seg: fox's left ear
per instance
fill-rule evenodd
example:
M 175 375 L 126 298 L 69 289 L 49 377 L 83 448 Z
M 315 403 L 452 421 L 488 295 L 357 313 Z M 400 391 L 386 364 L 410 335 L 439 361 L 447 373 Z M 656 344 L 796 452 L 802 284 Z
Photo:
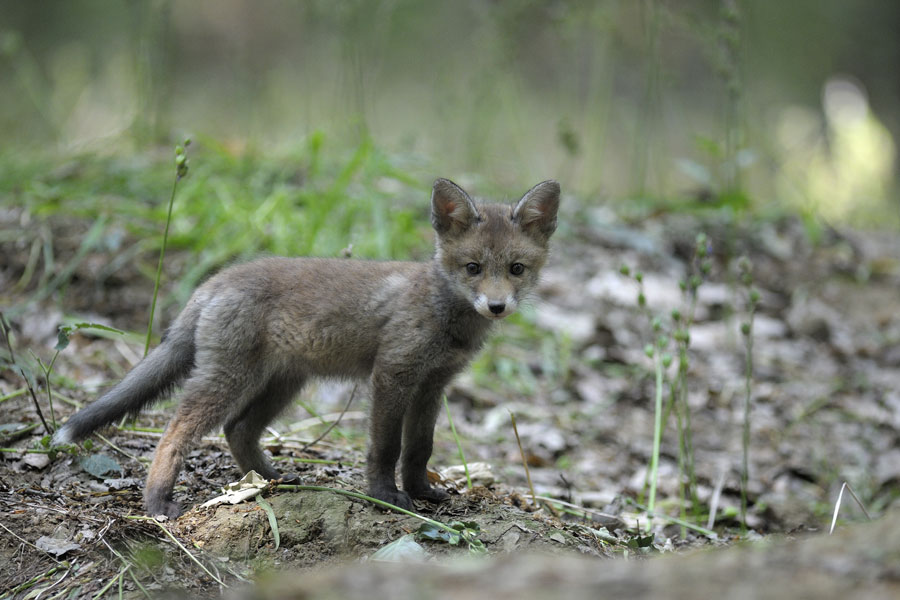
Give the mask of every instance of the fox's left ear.
M 514 222 L 519 224 L 523 230 L 538 233 L 547 239 L 555 231 L 557 223 L 557 213 L 559 204 L 560 186 L 556 181 L 548 180 L 536 185 L 523 196 L 513 209 L 512 218 Z

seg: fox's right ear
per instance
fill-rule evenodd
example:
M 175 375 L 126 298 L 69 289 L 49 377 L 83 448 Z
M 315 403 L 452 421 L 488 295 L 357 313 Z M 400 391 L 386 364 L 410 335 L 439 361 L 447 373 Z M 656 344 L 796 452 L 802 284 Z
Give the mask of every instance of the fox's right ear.
M 458 233 L 467 229 L 480 218 L 474 203 L 467 193 L 457 185 L 447 179 L 439 178 L 434 182 L 431 200 L 432 208 L 432 213 L 431 217 L 433 228 L 441 235 L 449 232 Z

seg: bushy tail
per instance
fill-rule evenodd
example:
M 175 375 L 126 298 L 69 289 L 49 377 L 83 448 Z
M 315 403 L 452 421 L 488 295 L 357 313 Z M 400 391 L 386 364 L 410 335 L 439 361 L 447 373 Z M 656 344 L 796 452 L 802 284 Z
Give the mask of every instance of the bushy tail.
M 179 317 L 159 346 L 152 351 L 116 385 L 99 399 L 72 416 L 53 436 L 53 445 L 59 445 L 80 441 L 99 428 L 112 423 L 129 414 L 137 414 L 142 408 L 163 396 L 184 379 L 193 367 L 195 354 L 194 331 L 199 313 L 199 308 L 189 306 Z

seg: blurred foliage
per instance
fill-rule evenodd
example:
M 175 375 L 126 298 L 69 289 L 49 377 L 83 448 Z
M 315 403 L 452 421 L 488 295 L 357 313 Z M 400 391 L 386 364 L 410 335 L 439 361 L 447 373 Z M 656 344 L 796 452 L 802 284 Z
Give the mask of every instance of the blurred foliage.
M 262 253 L 289 255 L 353 256 L 385 259 L 429 256 L 432 246 L 427 217 L 428 187 L 409 174 L 416 171 L 415 163 L 398 155 L 387 156 L 366 139 L 355 148 L 333 147 L 322 133 L 309 137 L 309 143 L 286 154 L 262 154 L 245 148 L 237 151 L 202 137 L 191 145 L 191 172 L 180 184 L 174 205 L 168 248 L 188 250 L 192 258 L 178 275 L 179 287 L 166 303 L 182 304 L 205 274 L 236 259 L 246 259 Z M 37 299 L 63 287 L 76 266 L 91 250 L 103 250 L 116 256 L 110 269 L 139 257 L 138 265 L 150 281 L 154 274 L 151 258 L 161 243 L 173 170 L 169 153 L 152 156 L 148 153 L 135 156 L 74 155 L 58 165 L 45 156 L 33 154 L 0 154 L 0 187 L 5 201 L 26 209 L 21 222 L 35 224 L 49 217 L 77 217 L 94 223 L 75 256 L 59 256 L 54 259 L 66 264 L 55 278 L 35 277 Z M 53 241 L 44 239 L 39 228 L 32 228 L 36 249 Z M 43 253 L 42 269 L 53 271 L 53 251 Z M 32 243 L 25 230 L 18 230 L 25 248 Z
M 588 199 L 649 199 L 666 205 L 681 198 L 742 211 L 747 207 L 799 210 L 812 217 L 866 225 L 898 225 L 895 139 L 900 131 L 900 89 L 896 85 L 896 66 L 900 61 L 900 3 L 877 0 L 793 0 L 789 2 L 734 0 L 553 0 L 369 1 L 281 3 L 270 0 L 139 0 L 123 3 L 70 0 L 66 2 L 3 2 L 0 6 L 0 125 L 7 150 L 141 152 L 191 133 L 263 152 L 296 152 L 322 131 L 332 145 L 353 151 L 368 140 L 388 154 L 423 157 L 422 184 L 437 175 L 483 184 L 479 192 L 506 194 L 551 175 L 563 181 L 565 189 Z M 845 82 L 856 90 L 837 102 L 852 103 L 869 133 L 838 123 L 827 106 L 828 82 Z

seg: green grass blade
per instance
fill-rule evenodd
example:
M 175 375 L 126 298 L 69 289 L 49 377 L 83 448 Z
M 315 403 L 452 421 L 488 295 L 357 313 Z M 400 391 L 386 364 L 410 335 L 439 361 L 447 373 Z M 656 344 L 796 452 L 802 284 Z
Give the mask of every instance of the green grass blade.
M 260 507 L 266 512 L 273 535 L 276 551 L 280 546 L 280 535 L 278 527 L 277 520 L 272 507 L 262 496 L 261 494 L 257 494 L 256 498 L 255 498 Z

